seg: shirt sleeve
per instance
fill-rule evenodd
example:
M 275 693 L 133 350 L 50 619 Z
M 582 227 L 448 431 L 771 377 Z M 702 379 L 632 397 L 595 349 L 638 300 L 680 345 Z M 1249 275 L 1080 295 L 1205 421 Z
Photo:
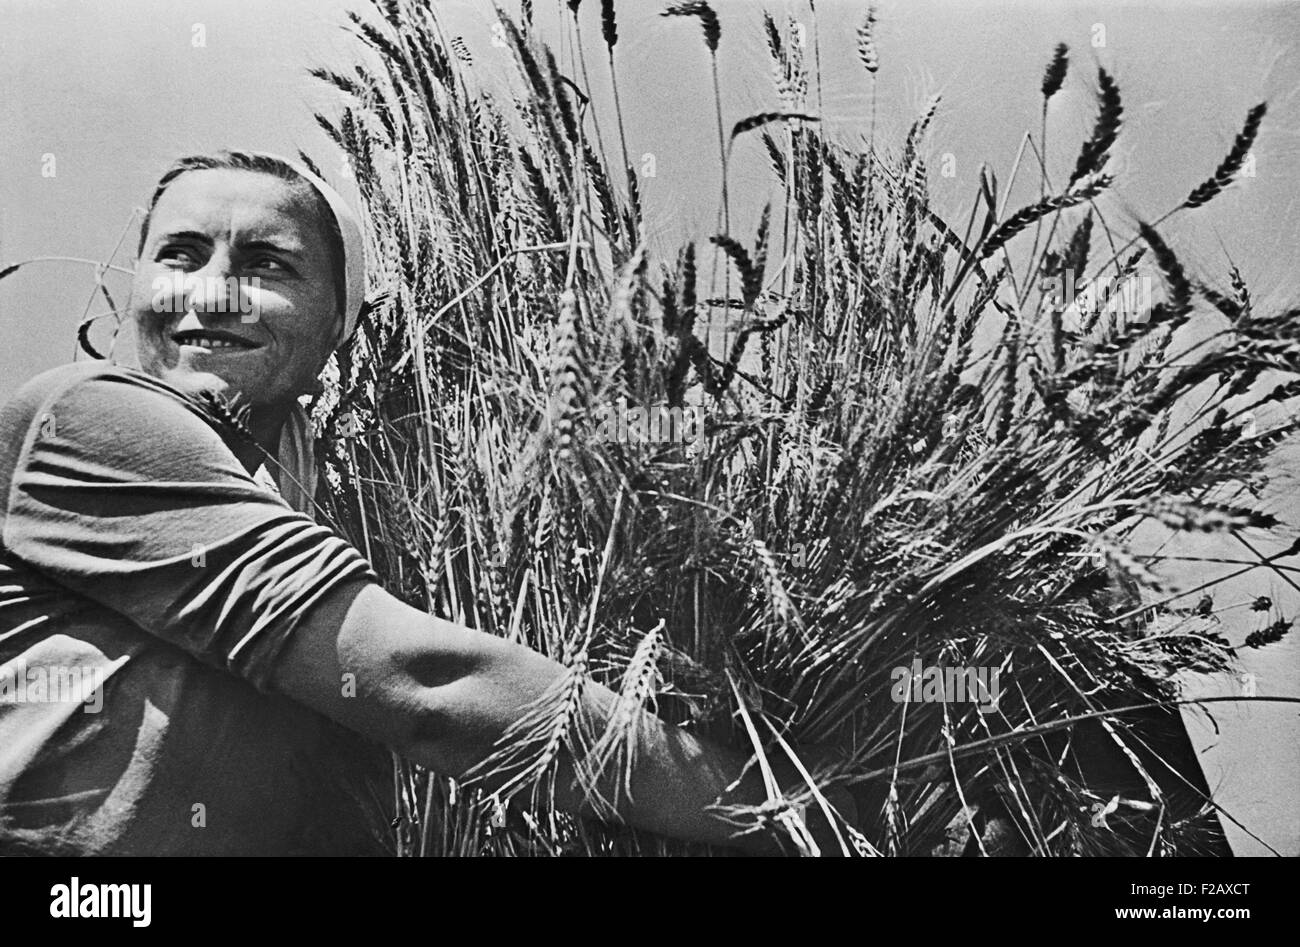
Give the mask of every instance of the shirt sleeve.
M 31 418 L 10 481 L 1 540 L 9 552 L 72 592 L 119 613 L 140 628 L 267 690 L 276 658 L 305 615 L 332 589 L 360 578 L 377 581 L 367 562 L 352 546 L 256 483 L 212 426 L 172 389 L 140 373 L 115 370 L 80 377 L 50 394 Z

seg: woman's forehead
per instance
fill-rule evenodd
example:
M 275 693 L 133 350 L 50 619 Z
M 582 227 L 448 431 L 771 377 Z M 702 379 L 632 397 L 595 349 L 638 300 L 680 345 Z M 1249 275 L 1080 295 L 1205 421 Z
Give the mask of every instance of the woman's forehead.
M 214 236 L 227 234 L 242 239 L 264 239 L 275 236 L 300 244 L 303 248 L 321 245 L 317 238 L 325 226 L 317 200 L 308 185 L 287 181 L 269 174 L 232 169 L 206 169 L 184 173 L 171 182 L 160 197 L 151 216 L 151 231 L 196 231 Z

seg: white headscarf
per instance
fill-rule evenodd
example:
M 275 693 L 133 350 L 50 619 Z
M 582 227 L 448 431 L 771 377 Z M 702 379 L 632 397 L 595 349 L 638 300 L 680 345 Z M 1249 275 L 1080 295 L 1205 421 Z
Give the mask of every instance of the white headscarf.
M 269 152 L 252 152 L 284 163 L 292 168 L 317 191 L 327 204 L 337 223 L 342 240 L 345 281 L 345 302 L 343 314 L 343 331 L 337 344 L 342 345 L 354 332 L 365 301 L 364 239 L 360 219 L 338 192 L 321 178 L 299 162 Z M 286 502 L 293 508 L 315 518 L 314 498 L 319 477 L 314 454 L 310 420 L 301 404 L 296 403 L 283 427 L 277 452 L 277 469 L 270 473 L 275 487 Z

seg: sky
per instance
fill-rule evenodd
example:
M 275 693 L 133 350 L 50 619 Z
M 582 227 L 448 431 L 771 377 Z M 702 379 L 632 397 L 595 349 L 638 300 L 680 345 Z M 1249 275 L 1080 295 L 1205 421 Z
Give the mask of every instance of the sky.
M 1038 130 L 1042 71 L 1058 41 L 1072 46 L 1070 75 L 1049 111 L 1049 171 L 1065 178 L 1095 115 L 1092 94 L 1098 64 L 1114 74 L 1125 97 L 1124 127 L 1112 161 L 1117 195 L 1101 206 L 1121 230 L 1173 208 L 1225 155 L 1250 105 L 1267 100 L 1270 110 L 1253 154 L 1252 173 L 1207 207 L 1174 217 L 1161 229 L 1187 263 L 1222 284 L 1230 260 L 1240 267 L 1260 307 L 1295 304 L 1300 235 L 1300 4 L 1255 2 L 994 2 L 897 0 L 877 4 L 876 141 L 897 142 L 932 94 L 943 97 L 926 145 L 936 208 L 949 219 L 966 219 L 985 162 L 1006 190 L 1024 133 Z M 306 74 L 311 66 L 345 67 L 362 54 L 344 27 L 346 9 L 366 10 L 363 0 L 115 0 L 0 0 L 0 265 L 53 254 L 130 266 L 138 232 L 133 222 L 162 170 L 179 155 L 233 145 L 292 154 L 302 147 L 346 193 L 340 163 L 311 114 L 339 108 L 334 94 Z M 642 180 L 654 253 L 713 232 L 720 184 L 708 57 L 695 20 L 659 17 L 664 1 L 619 2 L 617 69 L 633 159 L 653 154 L 654 178 Z M 822 78 L 809 103 L 829 133 L 850 142 L 871 129 L 873 87 L 856 56 L 854 33 L 867 6 L 861 2 L 790 2 L 714 1 L 723 25 L 719 71 L 725 122 L 777 107 L 760 11 L 803 23 L 808 59 L 820 58 Z M 1199 718 L 1188 720 L 1211 785 L 1244 828 L 1227 825 L 1235 851 L 1300 853 L 1300 723 L 1293 705 L 1214 705 L 1218 731 Z M 60 262 L 31 265 L 0 283 L 0 400 L 30 378 L 75 356 L 75 327 L 85 314 L 105 311 L 94 266 Z M 492 4 L 475 0 L 431 0 L 446 35 L 463 37 L 485 82 L 506 74 L 508 52 L 494 45 Z M 733 232 L 751 236 L 759 210 L 773 191 L 755 138 L 737 145 L 731 177 Z M 1300 697 L 1300 633 L 1243 658 L 1260 694 Z M 597 3 L 587 0 L 580 11 L 594 111 L 607 137 L 614 129 Z M 1256 572 L 1215 593 L 1225 606 L 1266 593 L 1295 616 L 1300 595 L 1280 577 Z M 1271 508 L 1292 523 L 1300 522 L 1294 482 L 1300 451 L 1290 450 L 1281 457 Z M 568 8 L 560 0 L 535 0 L 537 23 L 546 37 Z M 1237 642 L 1250 630 L 1240 608 L 1224 612 L 1225 634 Z M 1192 681 L 1194 694 L 1238 694 L 1238 681 Z M 1037 183 L 1026 174 L 1011 193 L 1011 209 L 1036 195 Z M 1188 563 L 1173 575 L 1186 583 L 1204 579 L 1212 567 Z M 562 68 L 577 74 L 568 34 L 555 48 Z M 1243 555 L 1205 540 L 1187 555 Z M 113 273 L 107 282 L 120 291 L 126 277 Z M 107 340 L 107 318 L 94 337 Z

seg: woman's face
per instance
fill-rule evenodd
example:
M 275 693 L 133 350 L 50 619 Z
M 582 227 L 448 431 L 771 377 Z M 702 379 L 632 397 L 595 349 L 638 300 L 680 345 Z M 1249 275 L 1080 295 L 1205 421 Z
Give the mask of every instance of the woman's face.
M 284 406 L 309 389 L 333 349 L 341 326 L 326 222 L 311 189 L 266 174 L 230 168 L 184 172 L 167 187 L 155 206 L 133 284 L 129 310 L 135 322 L 141 369 L 189 393 L 202 389 L 239 395 L 242 402 L 254 406 Z

